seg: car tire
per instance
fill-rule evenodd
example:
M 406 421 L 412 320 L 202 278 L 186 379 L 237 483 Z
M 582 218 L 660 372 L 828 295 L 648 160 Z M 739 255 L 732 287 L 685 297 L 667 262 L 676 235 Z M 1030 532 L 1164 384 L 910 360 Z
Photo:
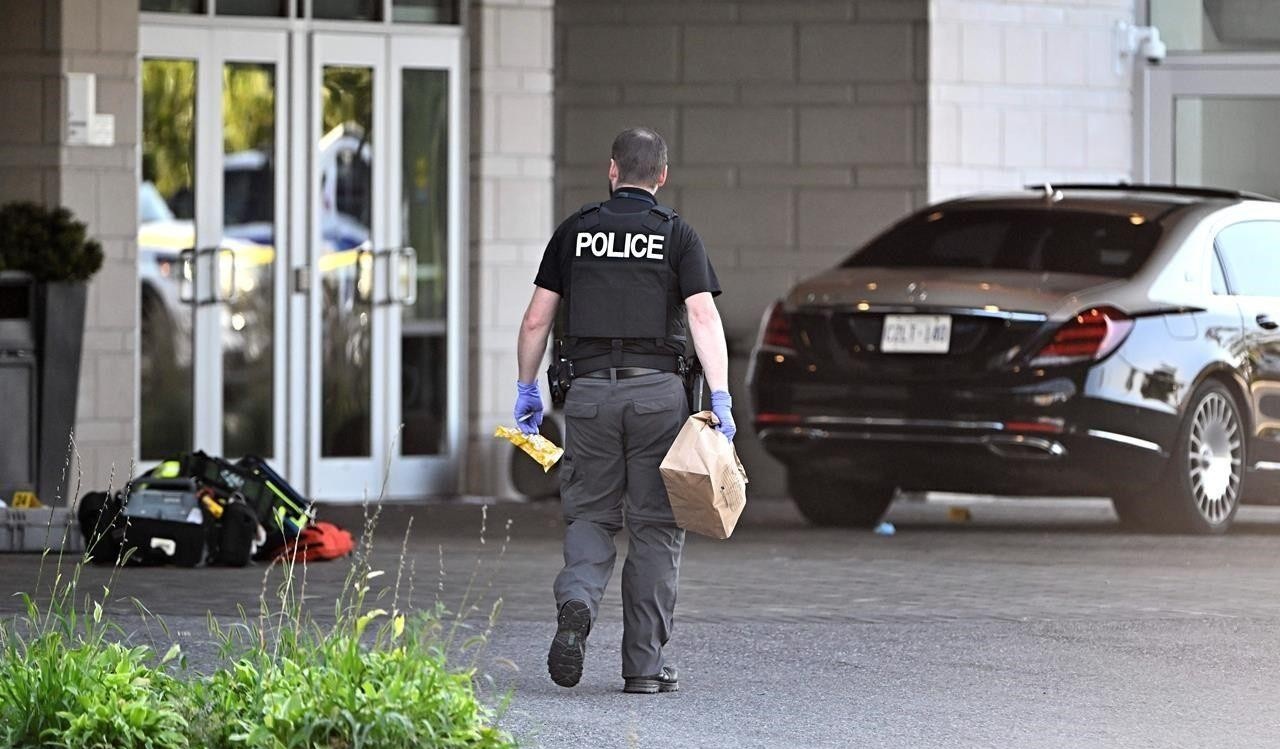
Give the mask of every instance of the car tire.
M 1138 529 L 1158 532 L 1208 535 L 1225 533 L 1231 525 L 1243 495 L 1244 469 L 1246 457 L 1246 430 L 1235 400 L 1228 389 L 1221 383 L 1210 381 L 1198 388 L 1193 395 L 1174 441 L 1162 480 L 1145 493 L 1130 492 L 1113 498 L 1113 504 L 1123 524 Z
M 894 498 L 895 488 L 892 484 L 859 480 L 818 478 L 813 471 L 800 467 L 794 467 L 788 470 L 788 483 L 790 494 L 802 516 L 813 525 L 821 527 L 871 528 L 878 522 Z

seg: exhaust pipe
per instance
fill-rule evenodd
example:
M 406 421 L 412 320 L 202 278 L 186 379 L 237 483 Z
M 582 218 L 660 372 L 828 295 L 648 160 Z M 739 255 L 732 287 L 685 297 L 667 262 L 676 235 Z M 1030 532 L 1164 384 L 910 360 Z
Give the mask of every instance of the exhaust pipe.
M 1018 435 L 1014 436 L 997 435 L 986 438 L 985 443 L 989 451 L 1002 458 L 1028 460 L 1055 460 L 1066 456 L 1067 450 L 1061 443 L 1041 438 Z

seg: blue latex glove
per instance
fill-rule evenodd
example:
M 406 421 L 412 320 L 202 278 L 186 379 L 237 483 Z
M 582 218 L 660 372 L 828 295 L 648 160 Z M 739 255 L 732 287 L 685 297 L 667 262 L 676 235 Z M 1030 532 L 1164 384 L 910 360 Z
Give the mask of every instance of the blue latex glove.
M 525 434 L 538 434 L 543 418 L 543 405 L 537 380 L 527 385 L 517 381 L 517 397 L 514 410 L 514 415 L 517 427 Z
M 711 396 L 711 410 L 720 422 L 718 428 L 731 443 L 736 432 L 736 425 L 731 411 L 732 403 L 732 396 L 726 391 L 712 391 Z

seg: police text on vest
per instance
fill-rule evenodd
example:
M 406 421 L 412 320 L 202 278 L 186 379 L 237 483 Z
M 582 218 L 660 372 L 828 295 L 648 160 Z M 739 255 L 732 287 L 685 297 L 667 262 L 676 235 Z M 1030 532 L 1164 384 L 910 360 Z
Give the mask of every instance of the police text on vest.
M 664 260 L 662 252 L 665 239 L 664 235 L 626 233 L 624 241 L 624 247 L 620 248 L 615 247 L 616 234 L 601 232 L 593 233 L 581 232 L 576 235 L 576 257 L 581 257 L 584 249 L 589 249 L 594 257 L 628 258 L 645 258 L 653 260 Z

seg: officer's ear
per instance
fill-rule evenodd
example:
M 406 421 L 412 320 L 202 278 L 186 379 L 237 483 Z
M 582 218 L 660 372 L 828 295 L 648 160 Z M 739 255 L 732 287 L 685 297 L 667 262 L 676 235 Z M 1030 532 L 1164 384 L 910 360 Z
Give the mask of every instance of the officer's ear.
M 665 185 L 666 180 L 667 182 L 668 171 L 668 167 L 664 165 L 660 174 L 659 174 L 655 188 L 660 188 Z
M 616 187 L 619 179 L 619 170 L 616 161 L 611 158 L 609 166 L 608 175 L 611 187 Z

